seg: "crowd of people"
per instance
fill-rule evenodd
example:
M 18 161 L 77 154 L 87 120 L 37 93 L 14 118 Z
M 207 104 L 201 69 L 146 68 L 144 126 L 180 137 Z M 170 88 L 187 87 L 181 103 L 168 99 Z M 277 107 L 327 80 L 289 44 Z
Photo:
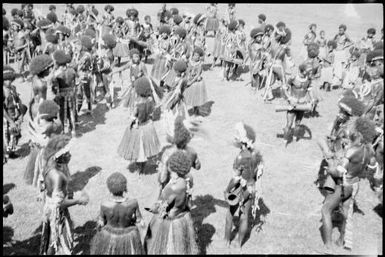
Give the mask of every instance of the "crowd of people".
M 90 116 L 96 103 L 105 103 L 109 110 L 121 105 L 131 118 L 117 149 L 119 156 L 134 164 L 139 174 L 143 174 L 146 161 L 157 160 L 159 188 L 158 202 L 144 209 L 154 214 L 146 229 L 146 237 L 141 241 L 138 227 L 146 228 L 137 200 L 127 196 L 127 181 L 123 173 L 115 172 L 107 178 L 107 186 L 112 196 L 101 204 L 97 233 L 91 243 L 91 254 L 199 254 L 191 210 L 195 208 L 192 195 L 193 179 L 191 168 L 198 170 L 202 166 L 197 152 L 187 145 L 202 121 L 202 107 L 210 100 L 203 77 L 205 58 L 212 55 L 211 69 L 221 66 L 224 81 L 238 80 L 245 65 L 249 67 L 251 88 L 261 91 L 264 102 L 272 102 L 276 98 L 282 98 L 285 104 L 276 107 L 276 111 L 286 112 L 287 121 L 284 131 L 284 140 L 299 137 L 302 119 L 306 113 L 315 115 L 322 98 L 319 90 L 343 89 L 338 104 L 339 110 L 332 129 L 324 139 L 319 141 L 325 166 L 317 185 L 325 191 L 325 200 L 322 208 L 323 236 L 327 249 L 332 248 L 332 213 L 339 209 L 344 217 L 339 243 L 348 249 L 352 248 L 352 223 L 353 205 L 360 179 L 369 179 L 372 189 L 382 198 L 383 156 L 383 29 L 381 39 L 375 40 L 376 29 L 369 28 L 365 37 L 355 42 L 346 34 L 347 26 L 341 23 L 337 36 L 326 40 L 324 30 L 317 34 L 317 24 L 311 24 L 303 41 L 302 62 L 296 67 L 290 48 L 292 33 L 289 27 L 282 21 L 270 25 L 265 14 L 257 15 L 257 23 L 248 36 L 245 31 L 245 21 L 237 18 L 235 4 L 229 4 L 224 18 L 219 18 L 217 4 L 210 4 L 204 13 L 193 15 L 163 5 L 153 27 L 150 16 L 146 15 L 141 23 L 138 10 L 131 8 L 126 11 L 126 17 L 115 17 L 113 5 L 105 5 L 103 15 L 93 6 L 67 4 L 63 16 L 59 16 L 54 5 L 50 5 L 45 16 L 34 9 L 32 4 L 22 4 L 20 9 L 12 9 L 10 15 L 3 7 L 3 107 L 4 121 L 3 165 L 15 155 L 21 134 L 21 125 L 27 115 L 31 150 L 24 177 L 27 184 L 35 186 L 41 194 L 44 215 L 40 254 L 71 254 L 73 247 L 73 234 L 69 206 L 88 204 L 89 198 L 86 193 L 74 194 L 68 186 L 71 174 L 67 166 L 71 158 L 70 150 L 77 133 L 82 112 Z M 248 125 L 240 122 L 235 125 L 236 135 L 235 144 L 239 151 L 233 166 L 234 173 L 223 193 L 228 205 L 225 229 L 225 243 L 230 246 L 234 215 L 239 215 L 240 221 L 236 246 L 241 247 L 250 224 L 250 212 L 255 219 L 262 196 L 261 181 L 264 170 L 263 156 L 255 147 L 255 131 Z M 16 77 L 32 85 L 31 101 L 23 105 L 14 83 Z M 164 120 L 169 146 L 164 152 L 153 121 Z M 12 214 L 13 208 L 9 198 L 3 197 L 4 214 Z M 214 38 L 213 49 L 209 48 L 206 40 L 211 33 Z M 119 96 L 114 93 L 118 84 L 121 90 Z M 151 71 L 145 66 L 153 59 Z M 129 80 L 122 79 L 127 73 Z

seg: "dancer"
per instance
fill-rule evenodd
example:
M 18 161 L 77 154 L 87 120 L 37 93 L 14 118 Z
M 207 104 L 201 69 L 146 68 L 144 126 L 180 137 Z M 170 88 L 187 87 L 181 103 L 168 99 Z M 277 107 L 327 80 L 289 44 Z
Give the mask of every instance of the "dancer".
M 43 255 L 62 254 L 68 255 L 72 253 L 73 247 L 73 227 L 68 208 L 75 205 L 86 205 L 89 200 L 87 195 L 83 194 L 75 199 L 69 199 L 67 191 L 67 187 L 70 176 L 68 166 L 71 156 L 69 146 L 70 137 L 59 135 L 52 138 L 48 143 L 44 152 L 44 158 L 47 164 L 43 174 L 46 197 L 44 205 L 42 235 L 39 254 Z
M 204 52 L 200 47 L 196 47 L 193 52 L 191 60 L 190 60 L 187 72 L 188 76 L 187 88 L 185 89 L 184 94 L 185 101 L 187 106 L 193 108 L 193 115 L 199 115 L 199 107 L 203 105 L 207 102 L 207 94 L 206 85 L 202 77 L 202 60 L 204 56 Z
M 90 253 L 93 255 L 141 255 L 145 253 L 143 249 L 139 232 L 136 224 L 140 224 L 143 228 L 145 225 L 139 207 L 137 199 L 129 199 L 127 196 L 127 180 L 123 174 L 118 172 L 115 172 L 107 178 L 107 186 L 112 196 L 111 199 L 103 201 L 100 210 L 100 215 L 98 224 L 99 230 L 92 240 Z
M 207 8 L 207 12 L 206 16 L 207 16 L 206 26 L 205 31 L 206 29 L 206 33 L 211 32 L 213 32 L 214 37 L 215 37 L 219 27 L 219 20 L 217 17 L 218 8 L 216 3 L 210 3 L 210 4 Z
M 162 86 L 162 78 L 169 68 L 168 68 L 167 64 L 169 57 L 167 59 L 168 52 L 170 51 L 171 47 L 170 39 L 171 29 L 169 26 L 164 25 L 159 28 L 159 37 L 155 47 L 155 58 L 154 63 L 152 67 L 151 73 L 151 77 L 154 78 L 159 85 Z
M 156 130 L 152 121 L 152 116 L 155 106 L 154 102 L 151 96 L 155 93 L 151 87 L 151 83 L 147 77 L 141 77 L 134 82 L 135 90 L 138 96 L 138 100 L 136 103 L 135 109 L 131 117 L 130 123 L 125 132 L 118 148 L 118 154 L 125 159 L 136 164 L 140 175 L 143 173 L 146 162 L 151 158 L 159 154 L 160 152 L 160 145 Z
M 135 90 L 134 83 L 137 79 L 143 77 L 147 77 L 148 75 L 147 69 L 145 65 L 141 60 L 141 55 L 138 49 L 131 49 L 130 54 L 131 62 L 129 62 L 125 65 L 123 67 L 119 68 L 111 73 L 112 76 L 115 73 L 119 73 L 125 70 L 129 69 L 129 85 L 122 94 L 121 99 L 122 97 L 122 103 L 124 108 L 128 108 L 131 114 L 134 109 L 136 100 L 136 94 Z
M 149 224 L 145 239 L 145 248 L 148 254 L 198 254 L 198 246 L 196 242 L 196 235 L 194 229 L 193 223 L 188 205 L 188 198 L 189 182 L 186 181 L 186 176 L 189 172 L 191 167 L 191 159 L 184 151 L 178 150 L 172 154 L 168 160 L 168 168 L 171 173 L 171 178 L 169 182 L 162 191 L 159 201 L 155 203 L 155 206 L 148 210 L 155 213 Z
M 256 213 L 258 209 L 259 200 L 262 196 L 261 185 L 261 177 L 263 173 L 263 162 L 262 157 L 259 151 L 255 150 L 253 145 L 255 141 L 255 131 L 249 126 L 242 123 L 237 123 L 236 126 L 237 135 L 235 137 L 235 144 L 240 150 L 240 152 L 235 159 L 233 166 L 234 174 L 224 192 L 224 198 L 229 204 L 229 206 L 226 214 L 225 235 L 226 246 L 230 246 L 231 234 L 233 227 L 233 219 L 237 211 L 239 212 L 239 217 L 240 221 L 236 246 L 241 249 L 247 231 L 249 226 L 249 216 L 251 212 L 255 219 Z
M 353 43 L 349 36 L 346 34 L 347 26 L 343 24 L 342 23 L 339 27 L 339 31 L 337 35 L 334 37 L 334 41 L 336 41 L 337 45 L 335 52 L 334 72 L 336 79 L 334 83 L 333 87 L 340 87 L 342 83 L 343 75 L 343 68 L 345 64 L 346 66 L 347 60 L 347 56 L 346 49 L 350 47 Z
M 72 134 L 72 136 L 76 136 L 76 127 L 75 123 L 76 109 L 75 101 L 76 103 L 75 93 L 76 81 L 76 73 L 74 69 L 66 65 L 71 61 L 70 57 L 65 52 L 61 50 L 54 51 L 53 57 L 56 69 L 53 75 L 52 81 L 52 86 L 55 96 L 55 101 L 60 107 L 60 120 L 64 127 L 68 118 L 69 124 L 68 132 Z
M 13 68 L 9 66 L 5 66 L 3 69 L 3 95 L 4 99 L 3 104 L 3 112 L 4 116 L 3 123 L 3 130 L 5 137 L 6 150 L 5 154 L 12 157 L 14 156 L 18 142 L 21 137 L 21 125 L 23 121 L 24 116 L 27 111 L 27 106 L 23 105 L 20 98 L 15 86 L 12 84 L 16 77 L 16 74 Z
M 365 118 L 357 118 L 351 122 L 348 128 L 348 145 L 343 157 L 336 159 L 328 157 L 334 155 L 327 149 L 322 149 L 324 155 L 328 163 L 327 170 L 330 177 L 328 186 L 329 190 L 326 196 L 322 210 L 322 232 L 325 242 L 325 246 L 328 252 L 334 248 L 332 244 L 332 212 L 340 206 L 344 217 L 342 224 L 341 232 L 337 244 L 346 248 L 351 249 L 353 236 L 352 226 L 353 204 L 355 198 L 358 191 L 358 183 L 367 168 L 375 163 L 374 152 L 371 144 L 375 136 L 375 125 L 369 120 Z
M 262 40 L 263 40 L 264 30 L 260 27 L 258 28 L 254 28 L 250 33 L 251 41 L 248 47 L 250 61 L 250 65 L 251 85 L 254 89 L 258 89 L 262 87 L 262 81 L 264 81 L 266 76 L 266 58 L 267 58 Z
M 330 91 L 331 89 L 331 85 L 333 84 L 334 74 L 334 70 L 333 66 L 335 57 L 334 53 L 334 49 L 335 51 L 337 45 L 335 41 L 330 39 L 327 43 L 327 51 L 326 55 L 322 59 L 322 66 L 320 79 L 321 89 L 326 89 L 326 91 Z
M 312 90 L 311 86 L 311 82 L 308 74 L 306 64 L 301 64 L 298 69 L 298 74 L 293 78 L 289 79 L 287 85 L 283 91 L 285 95 L 289 105 L 287 109 L 282 107 L 282 110 L 287 110 L 287 121 L 286 125 L 284 129 L 284 138 L 286 141 L 290 141 L 292 135 L 298 139 L 299 139 L 299 132 L 301 128 L 300 124 L 304 115 L 305 111 L 310 111 L 312 107 L 312 96 L 310 92 Z M 292 127 L 295 120 L 295 128 Z

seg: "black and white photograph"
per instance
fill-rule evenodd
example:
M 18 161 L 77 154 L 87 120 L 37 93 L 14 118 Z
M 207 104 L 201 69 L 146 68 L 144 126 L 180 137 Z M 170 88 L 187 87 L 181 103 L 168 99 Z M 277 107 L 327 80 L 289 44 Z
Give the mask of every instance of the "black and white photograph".
M 383 166 L 384 116 L 383 3 L 369 0 L 365 2 L 326 3 L 155 3 L 145 2 L 109 3 L 3 3 L 3 255 L 211 255 L 215 254 L 290 255 L 364 255 L 377 256 L 383 254 Z

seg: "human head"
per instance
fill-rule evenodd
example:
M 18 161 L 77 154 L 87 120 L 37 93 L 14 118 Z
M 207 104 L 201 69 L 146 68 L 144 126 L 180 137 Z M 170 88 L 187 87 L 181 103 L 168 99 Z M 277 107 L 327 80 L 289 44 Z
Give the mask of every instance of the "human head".
M 309 27 L 310 31 L 315 32 L 317 27 L 317 25 L 313 23 L 314 24 L 309 25 Z
M 375 49 L 367 54 L 367 60 L 366 58 L 367 63 L 366 67 L 366 71 L 369 75 L 371 79 L 377 79 L 381 77 L 383 78 L 384 67 L 383 62 L 383 49 Z
M 336 41 L 332 40 L 329 40 L 327 43 L 327 45 L 329 52 L 334 50 L 335 48 L 336 50 L 337 45 Z
M 140 62 L 141 58 L 140 53 L 138 49 L 134 48 L 135 49 L 131 49 L 130 52 L 130 58 L 131 58 L 133 63 L 136 64 L 138 64 Z
M 177 150 L 171 155 L 167 161 L 167 165 L 168 169 L 171 173 L 177 174 L 180 177 L 184 178 L 189 172 L 191 168 L 192 162 L 191 164 L 191 160 L 189 157 L 185 152 L 181 150 Z
M 192 136 L 189 130 L 184 126 L 183 121 L 183 117 L 179 116 L 178 116 L 175 121 L 174 134 L 174 140 L 173 140 L 178 149 L 185 149 L 187 145 L 190 141 L 192 137 Z
M 31 74 L 39 77 L 40 78 L 45 78 L 49 73 L 53 65 L 53 61 L 51 57 L 48 55 L 42 54 L 44 55 L 39 55 L 33 58 L 30 64 L 30 65 L 29 69 Z
M 196 47 L 193 52 L 193 56 L 192 57 L 194 61 L 199 61 L 202 57 L 203 59 L 204 53 L 204 52 L 202 48 L 198 47 Z
M 375 36 L 376 32 L 375 28 L 369 28 L 367 31 L 367 37 L 369 38 L 373 38 Z
M 256 42 L 260 43 L 262 41 L 262 37 L 264 33 L 264 30 L 261 28 L 256 28 L 252 29 L 250 33 L 250 37 L 254 39 Z
M 341 24 L 339 27 L 339 34 L 342 35 L 344 34 L 347 29 L 347 26 L 345 24 Z
M 112 194 L 115 196 L 121 196 L 124 194 L 123 193 L 127 192 L 127 180 L 125 176 L 122 173 L 118 172 L 114 172 L 108 177 L 107 182 L 107 186 L 111 194 Z
M 187 70 L 187 66 L 186 62 L 182 60 L 179 60 L 174 63 L 173 68 L 177 76 L 177 77 L 181 77 L 185 72 Z
M 3 84 L 4 86 L 8 86 L 15 80 L 16 76 L 15 70 L 10 66 L 7 65 L 3 67 Z
M 54 12 L 56 12 L 56 6 L 54 5 L 50 5 L 49 7 L 49 11 Z
M 71 57 L 68 55 L 62 50 L 56 50 L 53 54 L 53 58 L 55 66 L 65 66 L 71 61 Z
M 350 141 L 350 143 L 355 144 L 355 143 L 364 144 L 371 144 L 376 136 L 375 123 L 369 119 L 365 117 L 359 117 L 351 121 L 348 127 L 348 133 Z
M 148 24 L 152 23 L 151 22 L 151 17 L 148 15 L 147 14 L 144 18 L 144 21 Z
M 258 17 L 258 23 L 260 24 L 264 24 L 266 20 L 266 15 L 264 14 L 259 14 Z
M 146 98 L 152 95 L 151 83 L 147 77 L 140 77 L 134 81 L 134 85 L 135 91 L 139 97 Z
M 307 67 L 305 63 L 303 63 L 298 66 L 299 75 L 303 77 L 306 77 L 307 75 Z
M 320 36 L 321 38 L 325 38 L 325 31 L 323 30 L 320 31 Z

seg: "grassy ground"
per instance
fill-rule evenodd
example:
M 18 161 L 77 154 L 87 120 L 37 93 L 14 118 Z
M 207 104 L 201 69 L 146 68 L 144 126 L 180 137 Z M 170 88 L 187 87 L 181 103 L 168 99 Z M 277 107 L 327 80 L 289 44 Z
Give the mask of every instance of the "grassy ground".
M 223 191 L 232 174 L 232 162 L 238 150 L 232 146 L 235 122 L 244 121 L 253 127 L 257 133 L 256 147 L 263 153 L 266 169 L 263 179 L 264 205 L 261 212 L 267 217 L 261 232 L 257 233 L 253 230 L 244 245 L 242 253 L 257 254 L 322 254 L 322 241 L 319 230 L 323 197 L 314 184 L 320 164 L 321 154 L 315 141 L 328 132 L 337 111 L 336 103 L 339 92 L 323 93 L 324 100 L 319 105 L 320 117 L 305 119 L 303 123 L 309 128 L 312 134 L 311 140 L 302 139 L 286 146 L 282 138 L 277 137 L 282 131 L 285 121 L 285 113 L 274 113 L 274 105 L 264 104 L 260 96 L 244 85 L 249 81 L 248 73 L 241 76 L 244 81 L 226 82 L 220 80 L 220 68 L 203 73 L 210 100 L 214 101 L 210 115 L 204 118 L 200 133 L 193 138 L 191 145 L 198 153 L 202 163 L 202 170 L 193 172 L 195 183 L 193 195 L 197 207 L 192 214 L 197 231 L 201 253 L 214 254 L 238 253 L 236 249 L 226 247 L 223 242 L 226 206 L 223 197 Z M 157 195 L 157 176 L 153 166 L 148 165 L 146 175 L 141 178 L 127 168 L 128 163 L 117 155 L 117 148 L 128 122 L 129 115 L 120 108 L 108 111 L 102 103 L 94 109 L 93 118 L 82 116 L 79 136 L 72 151 L 72 159 L 69 165 L 74 181 L 73 187 L 78 191 L 85 190 L 91 196 L 88 206 L 76 206 L 69 209 L 75 225 L 75 254 L 89 253 L 89 243 L 95 232 L 96 221 L 101 201 L 109 197 L 105 181 L 112 172 L 119 171 L 125 174 L 128 180 L 128 192 L 130 196 L 138 199 L 142 213 L 147 222 L 152 216 L 143 209 L 152 203 Z M 332 36 L 340 23 L 346 23 L 353 38 L 362 37 L 369 26 L 375 26 L 379 32 L 382 25 L 382 7 L 371 5 L 356 6 L 359 18 L 347 18 L 344 5 L 238 5 L 237 10 L 238 16 L 244 18 L 249 29 L 251 23 L 256 23 L 256 17 L 261 11 L 266 14 L 269 22 L 285 21 L 293 31 L 294 36 L 292 45 L 294 54 L 299 52 L 299 46 L 308 24 L 314 22 L 324 29 L 328 37 Z M 3 168 L 3 192 L 8 193 L 14 205 L 15 213 L 3 221 L 3 254 L 37 254 L 38 250 L 42 204 L 36 201 L 37 194 L 36 189 L 25 185 L 22 179 L 29 151 L 25 144 L 28 140 L 25 121 L 23 125 L 24 136 L 21 141 L 21 157 L 11 160 Z M 367 181 L 362 181 L 358 198 L 358 207 L 354 217 L 354 246 L 351 252 L 341 251 L 342 254 L 382 254 L 382 219 L 375 210 L 379 202 L 369 188 Z M 16 81 L 16 85 L 24 102 L 28 102 L 30 95 L 30 85 Z M 155 15 L 161 5 L 142 5 L 135 5 L 141 14 Z M 174 4 L 180 9 L 196 13 L 203 10 L 203 6 L 190 4 Z M 165 144 L 165 134 L 160 120 L 156 125 L 161 141 Z M 123 8 L 116 8 L 117 15 L 122 15 L 129 6 L 122 4 Z M 15 5 L 5 4 L 8 14 Z M 220 5 L 220 13 L 224 11 L 225 5 Z M 100 12 L 104 5 L 96 5 Z M 44 5 L 44 11 L 49 5 Z

